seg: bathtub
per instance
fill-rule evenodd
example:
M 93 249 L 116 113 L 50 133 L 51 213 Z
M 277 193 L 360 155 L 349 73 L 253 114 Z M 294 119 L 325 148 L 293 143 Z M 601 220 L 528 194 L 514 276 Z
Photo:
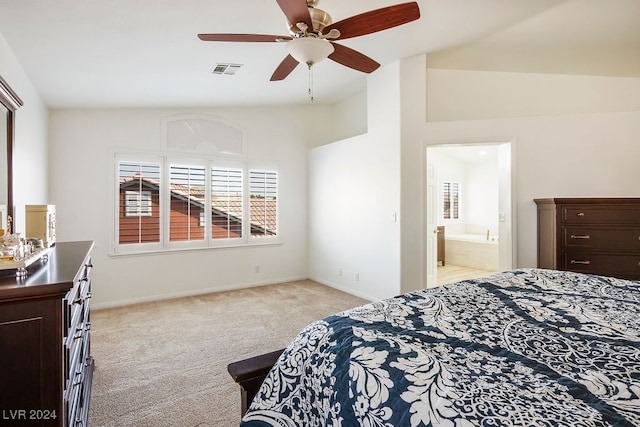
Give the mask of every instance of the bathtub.
M 487 241 L 487 234 L 457 234 L 447 235 L 445 232 L 445 256 L 447 265 L 456 265 L 469 267 L 493 271 L 499 271 L 499 249 L 497 236 L 490 236 Z

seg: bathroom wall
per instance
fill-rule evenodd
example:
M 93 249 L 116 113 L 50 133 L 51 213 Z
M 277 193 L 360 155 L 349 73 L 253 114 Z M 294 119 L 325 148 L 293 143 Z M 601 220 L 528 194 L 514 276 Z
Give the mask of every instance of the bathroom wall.
M 438 199 L 438 225 L 445 225 L 446 234 L 486 234 L 488 229 L 493 237 L 498 234 L 498 206 L 499 187 L 497 146 L 487 146 L 475 144 L 469 145 L 457 145 L 429 146 L 427 150 L 427 162 L 435 165 L 437 179 Z M 460 182 L 460 219 L 446 219 L 442 218 L 443 182 Z
M 462 194 L 463 200 L 463 211 L 466 232 L 472 234 L 486 234 L 488 230 L 492 236 L 498 236 L 499 187 L 498 164 L 497 148 L 493 146 L 493 151 L 482 148 L 482 152 L 487 152 L 480 161 L 466 163 L 466 181 L 465 190 Z M 458 149 L 478 151 L 476 147 L 462 147 Z

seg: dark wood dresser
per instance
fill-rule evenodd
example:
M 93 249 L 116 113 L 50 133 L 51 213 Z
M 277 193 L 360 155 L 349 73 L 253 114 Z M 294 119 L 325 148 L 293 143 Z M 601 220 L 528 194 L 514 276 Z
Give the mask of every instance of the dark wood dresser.
M 636 280 L 640 279 L 640 198 L 551 198 L 547 199 L 535 199 L 538 213 L 538 267 L 610 276 Z
M 87 421 L 94 363 L 90 353 L 90 337 L 91 259 L 92 241 L 59 242 L 52 248 L 47 260 L 38 261 L 28 268 L 28 275 L 23 278 L 16 278 L 14 270 L 0 270 L 0 425 L 31 426 L 87 426 Z

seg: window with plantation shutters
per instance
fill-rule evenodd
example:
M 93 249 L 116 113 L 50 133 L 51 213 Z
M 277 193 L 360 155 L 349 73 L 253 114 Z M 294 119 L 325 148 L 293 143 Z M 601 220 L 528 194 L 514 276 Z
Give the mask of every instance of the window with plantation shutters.
M 169 222 L 169 238 L 170 242 L 179 241 L 205 240 L 205 228 L 200 219 L 205 210 L 206 200 L 205 168 L 201 166 L 177 165 L 171 165 L 169 177 L 170 197 Z
M 156 163 L 119 162 L 117 170 L 119 187 L 118 198 L 118 243 L 123 244 L 155 243 L 160 242 L 161 231 L 160 210 L 160 203 L 161 165 Z
M 276 171 L 258 170 L 250 170 L 250 179 L 249 183 L 250 193 L 250 198 L 251 236 L 256 237 L 277 236 L 277 199 L 278 177 Z
M 129 253 L 277 243 L 278 229 L 278 174 L 276 170 L 262 169 L 250 169 L 246 162 L 214 158 L 210 159 L 145 155 L 140 155 L 140 159 L 157 161 L 135 161 L 135 154 L 116 154 L 116 194 L 114 211 L 116 216 L 115 227 L 114 253 Z
M 445 219 L 459 219 L 459 190 L 460 184 L 457 182 L 444 182 L 443 187 L 443 208 L 444 212 L 443 217 Z
M 242 169 L 234 168 L 211 167 L 211 222 L 212 226 L 211 231 L 211 239 L 224 239 L 241 238 L 243 230 L 243 173 Z

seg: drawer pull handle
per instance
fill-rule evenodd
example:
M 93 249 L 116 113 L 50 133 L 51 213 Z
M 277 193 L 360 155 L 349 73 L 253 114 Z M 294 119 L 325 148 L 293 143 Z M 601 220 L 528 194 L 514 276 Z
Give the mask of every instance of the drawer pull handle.
M 590 235 L 570 235 L 571 239 L 590 239 Z
M 80 370 L 76 372 L 72 386 L 76 386 L 82 383 L 83 377 L 83 372 L 84 371 Z
M 577 213 L 577 216 L 580 217 L 584 217 L 585 215 L 585 213 L 581 212 Z
M 575 264 L 590 265 L 590 261 L 588 260 L 571 260 L 570 262 L 572 265 Z

